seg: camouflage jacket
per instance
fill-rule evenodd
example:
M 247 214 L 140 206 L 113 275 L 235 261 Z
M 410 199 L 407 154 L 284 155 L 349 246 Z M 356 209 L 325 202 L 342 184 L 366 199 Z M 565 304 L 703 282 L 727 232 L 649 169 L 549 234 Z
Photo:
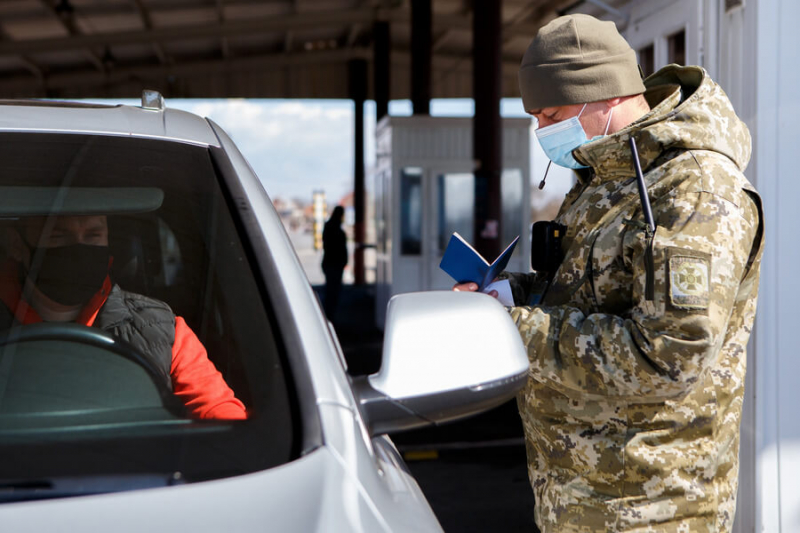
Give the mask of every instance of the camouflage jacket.
M 567 196 L 557 220 L 568 227 L 562 245 L 564 258 L 537 305 L 521 305 L 542 284 L 535 274 L 509 274 L 518 305 L 510 310 L 527 347 L 530 361 L 529 381 L 517 399 L 526 436 L 530 479 L 536 496 L 535 520 L 543 532 L 656 531 L 718 532 L 731 530 L 736 505 L 739 429 L 743 397 L 747 342 L 755 315 L 763 231 L 760 198 L 742 173 L 751 155 L 749 130 L 736 116 L 726 95 L 701 68 L 669 66 L 645 80 L 651 112 L 622 130 L 584 145 L 573 153 L 591 168 Z M 644 223 L 628 139 L 635 137 L 657 228 L 653 236 Z

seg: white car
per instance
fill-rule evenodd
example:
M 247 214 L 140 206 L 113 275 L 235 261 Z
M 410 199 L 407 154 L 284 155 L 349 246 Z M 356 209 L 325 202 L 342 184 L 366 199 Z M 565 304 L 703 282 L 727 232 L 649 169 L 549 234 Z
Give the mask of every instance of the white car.
M 502 306 L 487 295 L 445 292 L 398 295 L 389 305 L 381 371 L 355 380 L 347 375 L 343 356 L 267 194 L 239 151 L 218 125 L 194 115 L 164 108 L 160 94 L 145 92 L 142 107 L 24 101 L 0 102 L 0 319 L 0 500 L 0 528 L 4 531 L 246 531 L 311 532 L 441 531 L 440 525 L 386 434 L 470 415 L 502 403 L 518 391 L 526 379 L 528 363 L 518 332 Z M 58 263 L 52 249 L 61 247 L 58 219 L 101 216 L 106 221 L 110 282 L 173 318 L 173 344 L 158 348 L 108 324 L 105 299 L 88 319 L 83 302 L 79 319 L 47 314 L 35 303 L 46 268 L 83 279 L 85 272 Z M 184 381 L 196 379 L 176 361 L 189 332 L 195 333 L 224 382 L 246 409 L 247 419 L 205 418 L 193 394 L 205 395 L 202 383 L 189 395 Z M 26 236 L 32 219 L 38 221 L 36 243 Z M 134 333 L 158 326 L 144 320 L 132 325 Z M 204 359 L 206 353 L 193 343 L 195 356 Z M 172 362 L 158 359 L 172 349 Z

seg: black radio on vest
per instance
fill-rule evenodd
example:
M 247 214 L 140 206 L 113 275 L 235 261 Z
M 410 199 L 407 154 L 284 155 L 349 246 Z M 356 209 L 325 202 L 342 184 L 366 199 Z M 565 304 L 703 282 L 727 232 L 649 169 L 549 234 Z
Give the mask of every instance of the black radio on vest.
M 553 273 L 557 270 L 563 259 L 562 243 L 562 239 L 568 227 L 553 221 L 540 221 L 535 223 L 532 228 L 531 241 L 531 266 L 534 271 L 541 272 Z

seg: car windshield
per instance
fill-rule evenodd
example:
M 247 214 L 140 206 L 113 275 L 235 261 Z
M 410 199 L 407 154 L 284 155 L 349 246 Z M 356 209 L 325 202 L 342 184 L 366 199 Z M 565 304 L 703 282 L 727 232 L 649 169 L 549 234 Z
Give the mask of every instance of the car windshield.
M 241 474 L 280 465 L 296 457 L 299 444 L 297 410 L 266 283 L 262 282 L 229 189 L 231 176 L 221 177 L 219 160 L 228 161 L 220 148 L 164 140 L 116 136 L 17 132 L 0 134 L 0 401 L 0 502 L 198 481 Z M 136 483 L 119 483 L 119 479 L 136 479 Z

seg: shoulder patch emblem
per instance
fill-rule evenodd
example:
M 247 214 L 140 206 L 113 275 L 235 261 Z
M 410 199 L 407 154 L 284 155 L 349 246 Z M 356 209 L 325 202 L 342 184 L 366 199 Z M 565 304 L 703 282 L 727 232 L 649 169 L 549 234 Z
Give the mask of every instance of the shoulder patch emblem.
M 709 267 L 708 262 L 705 258 L 675 255 L 670 258 L 670 298 L 673 305 L 680 308 L 697 309 L 707 309 L 709 304 Z

